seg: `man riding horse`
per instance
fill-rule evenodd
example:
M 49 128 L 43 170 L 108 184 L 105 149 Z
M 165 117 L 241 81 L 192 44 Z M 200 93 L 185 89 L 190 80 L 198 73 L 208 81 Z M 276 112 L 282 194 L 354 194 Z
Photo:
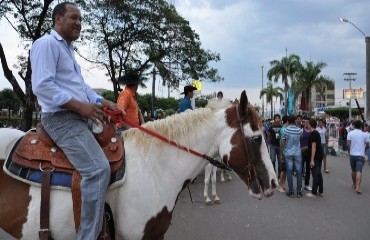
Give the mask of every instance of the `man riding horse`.
M 102 221 L 107 188 L 110 178 L 110 168 L 106 157 L 89 128 L 88 122 L 98 122 L 102 115 L 101 107 L 96 102 L 101 100 L 102 105 L 112 110 L 118 109 L 116 104 L 103 98 L 95 93 L 84 81 L 80 67 L 77 63 L 74 54 L 74 48 L 72 42 L 79 38 L 81 29 L 81 12 L 74 3 L 62 2 L 55 7 L 52 14 L 53 28 L 50 34 L 46 35 L 34 42 L 31 51 L 32 83 L 32 89 L 37 97 L 42 110 L 42 116 L 41 121 L 46 131 L 60 149 L 62 149 L 72 164 L 79 172 L 82 178 L 81 183 L 82 205 L 80 226 L 77 233 L 77 239 L 97 239 L 102 228 Z

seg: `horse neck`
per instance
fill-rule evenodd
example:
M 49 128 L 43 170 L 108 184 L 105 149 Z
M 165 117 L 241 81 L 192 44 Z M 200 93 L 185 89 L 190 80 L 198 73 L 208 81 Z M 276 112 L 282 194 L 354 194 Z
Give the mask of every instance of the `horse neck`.
M 139 161 L 143 163 L 144 168 L 149 169 L 151 175 L 159 182 L 166 181 L 168 182 L 169 178 L 173 181 L 179 181 L 176 183 L 182 185 L 184 181 L 193 179 L 202 171 L 207 162 L 200 157 L 183 150 L 174 146 L 151 137 L 151 142 L 143 145 L 147 146 L 138 146 L 143 143 L 138 139 L 134 140 L 131 146 L 136 147 L 136 151 L 141 153 L 139 154 L 134 154 L 133 161 Z M 180 136 L 169 136 L 170 139 L 183 146 L 196 151 L 202 154 L 210 154 L 210 152 L 213 148 L 216 137 L 223 125 L 222 121 L 218 121 L 214 114 L 206 121 L 207 122 L 198 126 L 195 124 L 187 134 Z M 184 126 L 178 124 L 177 126 L 173 126 L 172 131 L 175 132 Z M 148 140 L 148 135 L 144 137 Z M 153 170 L 161 169 L 157 171 L 153 171 Z M 141 156 L 142 155 L 141 159 L 137 159 Z

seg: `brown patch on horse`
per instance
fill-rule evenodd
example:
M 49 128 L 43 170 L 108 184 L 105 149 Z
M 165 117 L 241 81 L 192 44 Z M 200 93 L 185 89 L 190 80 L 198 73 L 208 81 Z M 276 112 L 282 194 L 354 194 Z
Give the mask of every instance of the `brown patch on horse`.
M 251 129 L 254 131 L 261 129 L 262 125 L 259 116 L 253 107 L 249 104 L 248 99 L 245 93 L 245 91 L 243 91 L 240 98 L 240 102 L 238 107 L 234 106 L 239 104 L 238 103 L 234 104 L 231 108 L 226 109 L 226 121 L 228 125 L 232 128 L 238 128 L 240 125 L 237 115 L 237 111 L 239 111 L 239 116 L 243 119 L 243 123 L 247 122 L 250 123 Z
M 168 229 L 172 218 L 172 211 L 168 211 L 167 207 L 163 207 L 162 211 L 158 213 L 156 217 L 154 217 L 147 221 L 146 225 L 145 226 L 143 240 L 157 240 L 164 239 L 164 235 Z
M 232 148 L 229 158 L 227 155 L 223 156 L 223 162 L 229 162 L 229 164 L 244 182 L 251 187 L 253 192 L 258 194 L 261 190 L 259 185 L 262 181 L 262 191 L 264 186 L 268 186 L 268 178 L 262 178 L 253 174 L 253 170 L 248 168 L 248 161 L 252 164 L 257 173 L 266 170 L 261 161 L 261 156 L 260 149 L 261 143 L 256 140 L 249 138 L 249 140 L 243 138 L 240 127 L 240 120 L 242 121 L 242 125 L 249 122 L 252 131 L 256 131 L 261 130 L 262 125 L 259 116 L 253 107 L 249 103 L 245 91 L 241 94 L 239 106 L 236 102 L 233 107 L 226 109 L 226 123 L 232 128 L 238 129 L 230 141 L 233 146 L 239 145 L 243 145 L 246 140 L 247 147 L 246 153 L 244 146 Z M 253 175 L 249 176 L 250 172 Z M 239 120 L 238 114 L 241 118 Z M 247 182 L 249 178 L 250 183 Z
M 4 161 L 0 161 L 0 204 L 1 208 L 0 213 L 0 224 L 1 228 L 11 235 L 17 239 L 22 238 L 22 229 L 23 225 L 27 220 L 28 208 L 31 198 L 29 195 L 29 190 L 30 186 L 24 183 L 10 177 L 2 171 Z

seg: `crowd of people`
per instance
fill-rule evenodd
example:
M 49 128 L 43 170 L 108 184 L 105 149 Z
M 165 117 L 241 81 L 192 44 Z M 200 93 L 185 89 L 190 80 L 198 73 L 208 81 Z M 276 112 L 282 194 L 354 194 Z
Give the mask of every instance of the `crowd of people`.
M 324 119 L 316 120 L 312 118 L 303 118 L 299 115 L 282 116 L 275 114 L 272 121 L 264 121 L 264 131 L 265 137 L 269 150 L 271 161 L 278 177 L 279 183 L 278 191 L 285 193 L 289 197 L 293 198 L 295 197 L 299 198 L 303 197 L 302 190 L 307 190 L 306 196 L 310 198 L 315 198 L 324 195 L 324 188 L 322 172 L 329 174 L 330 173 L 327 162 L 328 146 L 329 132 Z M 353 189 L 358 194 L 362 194 L 361 185 L 362 171 L 366 158 L 370 160 L 370 150 L 368 150 L 370 138 L 369 126 L 358 119 L 348 124 L 341 122 L 338 129 L 340 145 L 344 151 L 348 151 L 350 163 Z M 296 186 L 294 187 L 294 175 L 296 178 Z M 310 185 L 310 178 L 312 174 L 312 181 Z M 286 188 L 286 181 L 288 185 Z

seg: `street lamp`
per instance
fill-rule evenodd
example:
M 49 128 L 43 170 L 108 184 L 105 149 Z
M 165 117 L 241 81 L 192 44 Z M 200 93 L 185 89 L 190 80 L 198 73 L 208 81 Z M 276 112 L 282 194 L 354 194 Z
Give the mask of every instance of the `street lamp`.
M 339 20 L 350 24 L 354 27 L 365 37 L 366 49 L 366 111 L 365 115 L 367 120 L 370 119 L 370 37 L 365 35 L 365 33 L 352 22 L 345 18 L 342 18 L 342 16 Z

